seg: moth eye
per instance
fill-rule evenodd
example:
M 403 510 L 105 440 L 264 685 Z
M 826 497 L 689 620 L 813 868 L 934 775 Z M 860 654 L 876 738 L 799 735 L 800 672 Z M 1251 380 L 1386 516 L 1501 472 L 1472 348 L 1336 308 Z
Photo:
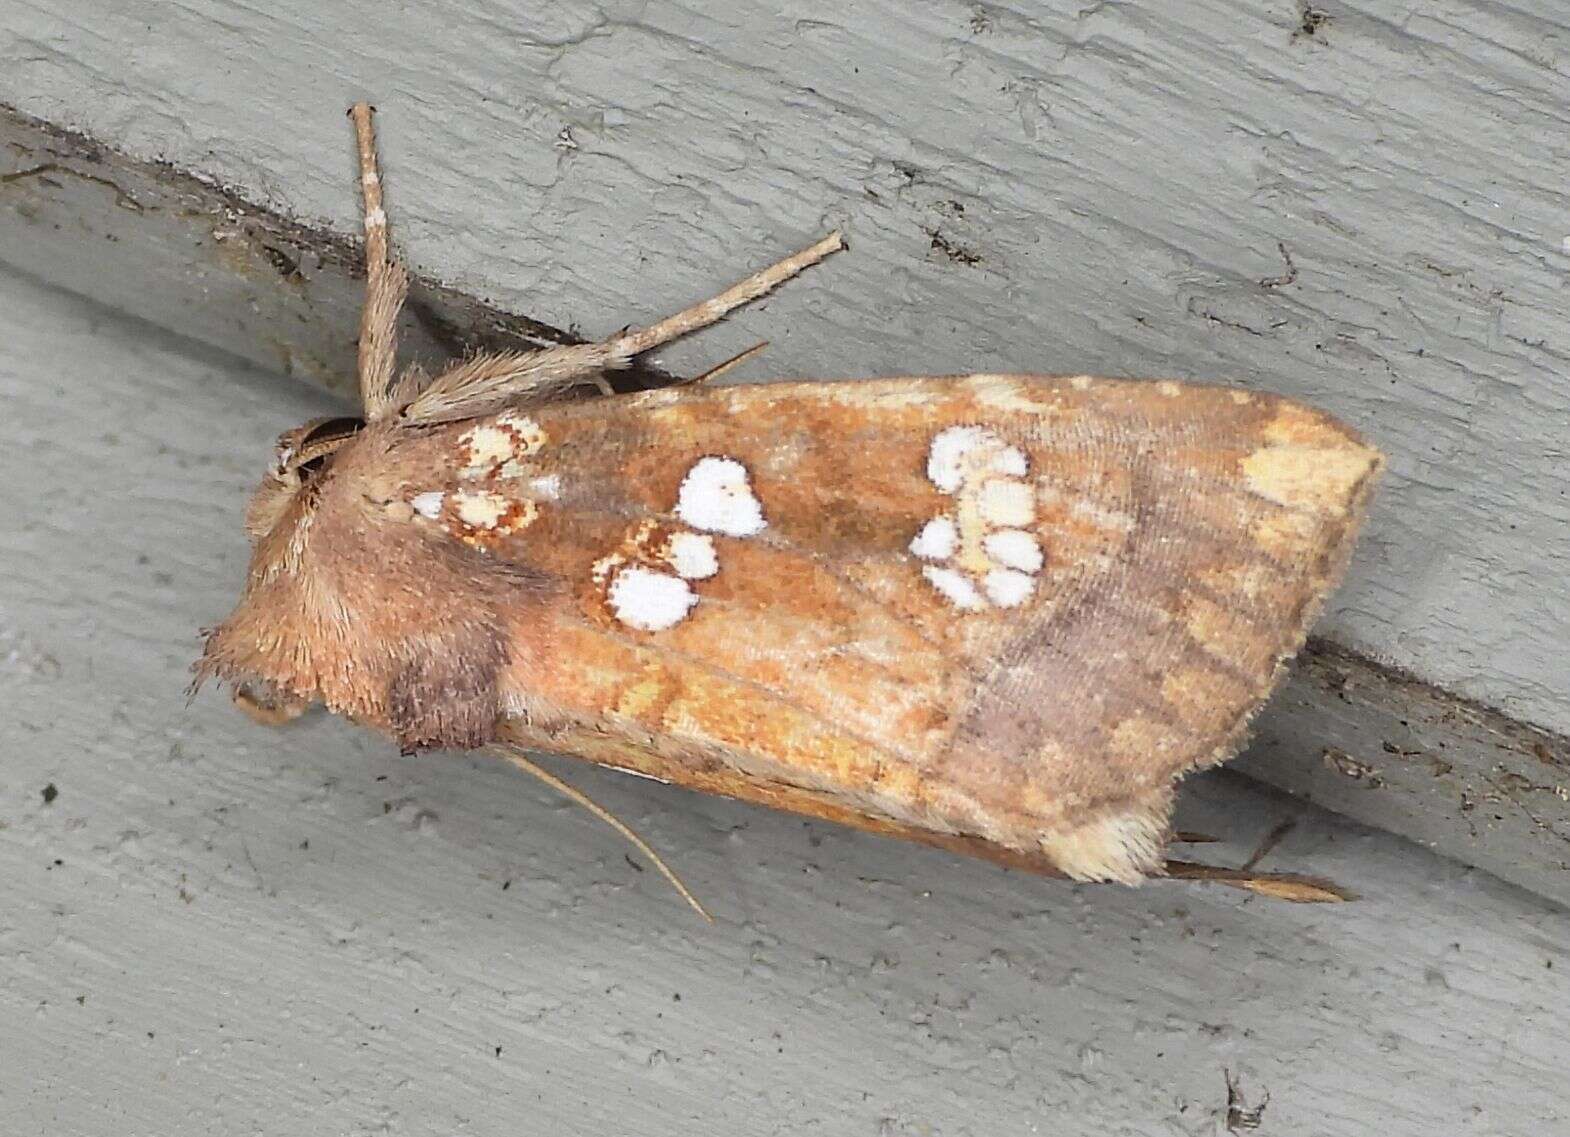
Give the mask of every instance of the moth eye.
M 360 418 L 338 417 L 320 420 L 288 432 L 280 438 L 275 454 L 275 473 L 281 478 L 288 479 L 292 477 L 307 479 L 320 472 L 326 465 L 329 458 L 363 428 L 365 422 Z

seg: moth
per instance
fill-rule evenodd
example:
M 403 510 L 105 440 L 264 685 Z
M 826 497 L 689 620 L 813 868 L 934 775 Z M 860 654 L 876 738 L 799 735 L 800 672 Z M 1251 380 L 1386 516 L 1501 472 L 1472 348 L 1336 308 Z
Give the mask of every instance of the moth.
M 568 397 L 647 351 L 711 323 L 843 247 L 836 233 L 673 317 L 602 341 L 464 358 L 434 377 L 396 366 L 395 324 L 409 276 L 390 250 L 369 106 L 352 107 L 363 193 L 367 286 L 357 354 L 361 416 L 312 422 L 284 435 L 245 515 L 253 553 L 239 606 L 207 635 L 196 678 L 225 680 L 254 714 L 284 719 L 315 702 L 388 736 L 406 750 L 488 747 L 528 766 L 527 751 L 552 751 L 689 787 L 1082 880 L 1136 883 L 1153 874 L 1200 875 L 1292 895 L 1292 880 L 1163 862 L 1176 780 L 1231 757 L 1345 567 L 1383 459 L 1374 447 L 1330 416 L 1286 398 L 1222 386 L 1070 376 L 980 374 L 718 387 L 696 382 L 630 394 Z

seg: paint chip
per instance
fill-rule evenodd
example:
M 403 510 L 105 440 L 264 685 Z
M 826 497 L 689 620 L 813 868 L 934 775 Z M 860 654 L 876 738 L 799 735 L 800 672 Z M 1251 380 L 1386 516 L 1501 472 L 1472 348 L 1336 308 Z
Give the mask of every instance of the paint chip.
M 761 532 L 767 525 L 759 500 L 751 489 L 747 469 L 733 457 L 703 457 L 688 471 L 679 488 L 676 515 L 693 528 L 734 537 L 749 537 Z
M 617 572 L 611 581 L 607 596 L 608 603 L 617 620 L 630 627 L 644 631 L 662 631 L 674 626 L 682 620 L 699 599 L 686 581 L 676 576 L 635 565 L 630 565 Z
M 427 491 L 419 494 L 410 499 L 409 504 L 419 514 L 429 519 L 436 519 L 441 512 L 445 496 L 441 491 Z

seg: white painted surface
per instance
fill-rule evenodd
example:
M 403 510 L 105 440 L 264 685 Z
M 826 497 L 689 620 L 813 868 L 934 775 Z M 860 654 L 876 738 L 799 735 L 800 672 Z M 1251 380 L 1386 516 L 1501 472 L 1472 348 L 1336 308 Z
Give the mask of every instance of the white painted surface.
M 845 228 L 853 247 L 714 334 L 665 354 L 687 373 L 765 337 L 772 345 L 748 377 L 1002 370 L 1224 377 L 1305 397 L 1364 427 L 1391 455 L 1391 471 L 1351 578 L 1321 626 L 1340 641 L 1529 720 L 1570 731 L 1570 511 L 1566 327 L 1567 9 L 1553 0 L 1413 6 L 1358 0 L 1324 6 L 1333 19 L 1306 35 L 1292 0 L 1196 0 L 1184 3 L 913 4 L 860 0 L 835 5 L 485 0 L 426 5 L 115 1 L 87 6 L 8 0 L 0 38 L 0 99 L 123 148 L 213 174 L 279 210 L 356 232 L 358 207 L 344 106 L 363 95 L 379 104 L 393 233 L 415 266 L 549 322 L 597 333 L 662 315 L 833 226 Z
M 187 707 L 183 692 L 199 626 L 224 614 L 244 573 L 241 503 L 282 429 L 331 408 L 325 397 L 233 365 L 72 299 L 0 276 L 0 479 L 8 487 L 0 559 L 0 1129 L 9 1134 L 185 1137 L 200 1134 L 663 1134 L 1212 1135 L 1221 1131 L 1228 1068 L 1253 1103 L 1270 1092 L 1261 1134 L 1406 1137 L 1564 1133 L 1564 1066 L 1570 1051 L 1570 915 L 1387 836 L 1366 833 L 1224 779 L 1191 785 L 1182 824 L 1233 838 L 1201 852 L 1233 863 L 1284 815 L 1302 820 L 1266 865 L 1325 873 L 1364 894 L 1353 906 L 1299 909 L 1196 886 L 1073 887 L 563 763 L 559 768 L 647 835 L 720 917 L 700 924 L 652 871 L 635 872 L 614 834 L 505 765 L 453 754 L 400 758 L 393 746 L 315 714 L 282 731 L 256 727 L 211 691 Z

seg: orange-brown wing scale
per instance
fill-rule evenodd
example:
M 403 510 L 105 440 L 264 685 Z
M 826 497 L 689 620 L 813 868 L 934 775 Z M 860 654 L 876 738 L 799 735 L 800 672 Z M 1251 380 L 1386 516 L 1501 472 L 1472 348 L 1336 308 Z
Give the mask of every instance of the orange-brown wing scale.
M 544 407 L 444 427 L 397 444 L 395 495 L 414 507 L 407 524 L 526 581 L 516 604 L 501 606 L 507 657 L 494 677 L 510 738 L 673 779 L 801 809 L 812 800 L 1046 856 L 1073 876 L 1132 880 L 1158 866 L 1174 777 L 1230 755 L 1344 567 L 1381 458 L 1333 418 L 1281 398 L 1215 387 L 1099 379 L 974 376 L 675 390 Z

